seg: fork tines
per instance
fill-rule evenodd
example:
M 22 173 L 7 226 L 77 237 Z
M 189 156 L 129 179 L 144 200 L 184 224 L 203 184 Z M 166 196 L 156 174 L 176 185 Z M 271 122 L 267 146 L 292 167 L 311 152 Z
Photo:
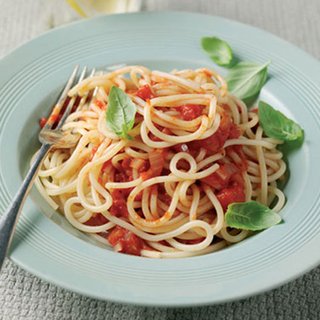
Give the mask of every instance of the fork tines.
M 45 138 L 49 136 L 58 134 L 65 121 L 70 114 L 71 113 L 79 109 L 83 104 L 87 102 L 89 94 L 82 97 L 78 96 L 69 97 L 68 93 L 71 88 L 85 79 L 87 74 L 87 67 L 83 68 L 78 76 L 80 66 L 76 65 L 71 74 L 57 101 L 52 110 L 45 125 L 41 130 L 39 135 L 39 139 L 41 143 L 46 143 L 53 144 L 53 142 Z M 89 75 L 91 77 L 95 74 L 95 69 L 93 69 Z M 93 97 L 92 93 L 91 93 L 90 99 L 94 98 Z
M 87 67 L 83 68 L 79 76 L 77 76 L 79 70 L 79 66 L 77 65 L 72 72 L 71 76 L 68 80 L 51 112 L 45 125 L 42 130 L 57 130 L 61 128 L 69 114 L 77 109 L 85 103 L 88 95 L 82 97 L 76 96 L 70 98 L 68 95 L 69 90 L 74 86 L 82 81 L 86 78 L 87 71 Z M 91 70 L 93 71 L 89 75 L 90 77 L 94 75 L 95 70 Z

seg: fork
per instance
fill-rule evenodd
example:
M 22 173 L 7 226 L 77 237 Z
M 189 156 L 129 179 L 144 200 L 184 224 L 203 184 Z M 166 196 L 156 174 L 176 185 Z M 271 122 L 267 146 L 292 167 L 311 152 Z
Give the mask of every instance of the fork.
M 61 128 L 68 116 L 73 110 L 75 108 L 79 108 L 80 104 L 84 103 L 85 97 L 79 98 L 78 96 L 70 98 L 68 96 L 68 92 L 75 83 L 79 83 L 84 79 L 88 69 L 84 67 L 77 81 L 76 80 L 79 69 L 77 65 L 72 72 L 70 77 L 67 82 L 54 106 L 46 124 L 41 130 L 39 134 L 39 140 L 42 144 L 20 187 L 6 211 L 0 218 L 0 271 L 3 264 L 12 240 L 15 228 L 22 208 L 25 200 L 29 192 L 43 160 L 53 145 L 60 144 L 70 144 L 70 141 L 63 141 L 64 137 L 62 133 Z M 60 121 L 57 119 L 61 115 Z M 93 70 L 90 76 L 94 74 Z

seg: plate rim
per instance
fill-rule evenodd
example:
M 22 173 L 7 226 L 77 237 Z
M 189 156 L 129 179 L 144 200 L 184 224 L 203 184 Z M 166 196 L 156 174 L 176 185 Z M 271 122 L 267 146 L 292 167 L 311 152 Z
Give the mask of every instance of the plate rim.
M 297 51 L 301 54 L 307 57 L 308 60 L 312 60 L 311 64 L 317 63 L 318 69 L 320 66 L 319 61 L 311 55 L 290 43 L 271 33 L 244 23 L 222 17 L 204 14 L 184 12 L 168 11 L 164 11 L 160 12 L 144 12 L 124 14 L 119 14 L 119 16 L 136 15 L 154 15 L 158 16 L 165 15 L 176 15 L 183 16 L 185 15 L 201 17 L 203 16 L 224 21 L 227 23 L 238 24 L 244 27 L 261 32 L 276 39 Z M 313 264 L 309 264 L 307 269 L 305 268 L 288 279 L 284 279 L 282 283 L 278 282 L 265 288 L 264 290 L 258 289 L 254 292 L 249 293 L 246 295 L 242 295 L 236 298 L 227 299 L 223 299 L 223 301 L 209 301 L 201 303 L 197 303 L 193 304 L 189 302 L 185 304 L 177 304 L 173 303 L 172 305 L 165 304 L 165 305 L 141 302 L 131 302 L 133 304 L 160 306 L 168 307 L 169 306 L 188 306 L 205 305 L 218 303 L 240 299 L 270 290 L 271 289 L 293 280 L 317 266 L 320 262 L 320 255 L 317 262 L 316 260 Z M 46 38 L 50 34 L 54 34 L 58 31 L 68 29 L 77 25 L 90 24 L 100 20 L 109 19 L 107 15 L 102 17 L 96 17 L 85 21 L 83 20 L 74 22 L 65 26 L 62 26 L 44 33 L 28 42 L 23 44 L 12 51 L 0 60 L 0 68 L 4 64 L 12 59 L 22 51 L 33 46 L 40 39 Z M 33 269 L 29 270 L 29 266 L 25 264 L 14 255 L 11 258 L 14 262 L 28 271 L 38 276 L 39 276 L 39 272 Z M 121 301 L 118 299 L 114 300 L 111 298 L 102 298 L 98 296 L 85 294 L 83 291 L 78 291 L 73 288 L 72 291 L 99 299 L 107 299 L 111 301 L 126 303 L 131 303 L 125 299 Z M 58 284 L 55 280 L 43 274 L 40 277 L 51 283 Z M 58 285 L 68 290 L 71 290 L 71 288 L 60 283 Z M 320 80 L 316 81 L 313 79 L 311 80 L 319 86 Z

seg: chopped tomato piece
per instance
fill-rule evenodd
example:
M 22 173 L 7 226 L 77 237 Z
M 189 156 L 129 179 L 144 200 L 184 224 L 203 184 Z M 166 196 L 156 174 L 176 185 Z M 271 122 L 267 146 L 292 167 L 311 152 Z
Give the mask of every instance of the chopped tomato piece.
M 91 218 L 87 221 L 86 220 L 85 225 L 92 226 L 99 226 L 108 223 L 108 219 L 100 213 L 94 213 Z
M 143 172 L 141 172 L 140 177 L 141 177 L 143 181 L 147 180 L 153 177 L 153 173 L 151 169 L 148 170 Z
M 144 241 L 136 235 L 130 231 L 119 226 L 116 226 L 116 227 L 112 229 L 107 238 L 110 244 L 114 247 L 116 247 L 116 250 L 119 252 L 135 255 L 141 255 L 141 251 L 144 246 Z
M 236 124 L 232 123 L 230 127 L 229 137 L 227 138 L 231 139 L 235 139 L 239 138 L 241 134 L 241 130 Z
M 147 100 L 148 100 L 154 97 L 154 96 L 149 85 L 145 85 L 138 89 L 137 93 L 136 91 L 136 96 L 137 96 L 146 101 Z
M 187 104 L 185 105 L 177 106 L 176 109 L 177 110 L 179 111 L 182 119 L 187 121 L 195 119 L 201 115 L 204 108 L 205 107 L 201 105 L 191 104 Z
M 201 140 L 194 141 L 189 144 L 191 148 L 196 149 L 204 148 L 213 153 L 215 153 L 219 151 L 223 146 L 225 142 L 228 138 L 230 134 L 231 128 L 232 126 L 236 126 L 233 123 L 231 118 L 229 114 L 225 112 L 221 112 L 221 118 L 220 125 L 217 131 L 211 136 L 205 139 Z
M 227 209 L 228 205 L 234 202 L 244 202 L 245 200 L 245 195 L 243 187 L 239 185 L 235 184 L 236 185 L 221 190 L 217 195 L 217 197 L 220 203 L 224 210 L 225 212 Z
M 121 166 L 123 169 L 130 169 L 130 166 L 131 160 L 128 156 L 126 159 L 125 157 L 122 161 Z
M 111 193 L 111 194 L 113 201 L 112 205 L 109 210 L 111 214 L 117 217 L 121 217 L 128 218 L 129 212 L 128 214 L 127 203 L 123 190 L 127 190 L 125 189 L 114 189 Z
M 203 69 L 202 72 L 208 77 L 212 77 L 213 75 L 212 71 L 211 71 L 207 69 Z
M 124 236 L 127 230 L 119 226 L 115 226 L 108 235 L 107 240 L 108 238 L 109 243 L 113 246 L 115 246 Z
M 47 119 L 44 117 L 43 117 L 39 120 L 39 124 L 41 128 L 43 128 L 47 122 Z
M 101 109 L 105 109 L 106 105 L 104 102 L 98 99 L 95 99 L 94 102 L 94 104 L 100 108 Z
M 215 189 L 220 190 L 227 187 L 232 176 L 234 174 L 237 172 L 237 168 L 234 164 L 230 163 L 225 163 L 227 164 L 221 164 L 219 169 L 217 171 L 206 177 L 201 180 L 203 182 Z
M 124 182 L 128 182 L 133 180 L 132 171 L 131 169 L 123 172 L 119 172 L 115 173 L 115 177 L 114 181 L 117 182 L 123 183 Z M 126 197 L 129 195 L 133 188 L 122 188 L 124 189 L 120 189 L 120 190 L 124 197 Z
M 242 174 L 238 172 L 239 173 L 234 174 L 231 178 L 230 180 L 233 185 L 237 185 L 242 187 L 243 189 L 244 187 L 244 180 Z

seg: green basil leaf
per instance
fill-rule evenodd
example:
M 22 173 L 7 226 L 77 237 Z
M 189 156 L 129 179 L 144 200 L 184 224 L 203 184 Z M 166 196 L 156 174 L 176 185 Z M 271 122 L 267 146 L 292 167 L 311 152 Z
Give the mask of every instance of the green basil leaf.
M 277 224 L 281 222 L 281 218 L 280 215 L 274 212 L 269 208 L 255 201 L 249 201 L 251 202 L 238 203 L 234 203 L 229 205 L 225 217 L 227 226 L 235 228 L 247 230 L 256 231 L 268 228 Z
M 279 111 L 275 110 L 272 106 L 264 102 L 260 101 L 258 111 L 260 125 L 261 125 L 266 135 L 269 137 L 281 140 L 285 142 L 289 142 L 296 141 L 301 144 L 302 140 L 303 142 L 304 134 L 303 129 L 296 123 L 293 120 L 289 119 L 283 114 Z
M 231 48 L 226 41 L 220 39 L 216 37 L 203 37 L 201 40 L 201 44 L 203 49 L 210 57 L 215 63 L 221 66 L 229 66 L 232 64 L 233 60 L 233 53 Z
M 135 117 L 136 111 L 136 106 L 129 97 L 124 91 L 117 87 L 113 86 L 110 91 L 109 96 L 109 100 L 107 109 L 106 114 L 106 119 L 108 127 L 118 135 L 125 139 L 130 139 L 128 133 L 132 128 L 134 124 Z
M 271 62 L 268 62 L 262 65 L 254 63 L 248 62 L 240 62 L 232 68 L 226 78 L 228 84 L 228 88 L 230 92 L 231 92 L 240 99 L 247 103 L 253 99 L 251 98 L 257 97 L 261 89 L 265 83 L 267 79 L 268 73 L 268 66 Z

